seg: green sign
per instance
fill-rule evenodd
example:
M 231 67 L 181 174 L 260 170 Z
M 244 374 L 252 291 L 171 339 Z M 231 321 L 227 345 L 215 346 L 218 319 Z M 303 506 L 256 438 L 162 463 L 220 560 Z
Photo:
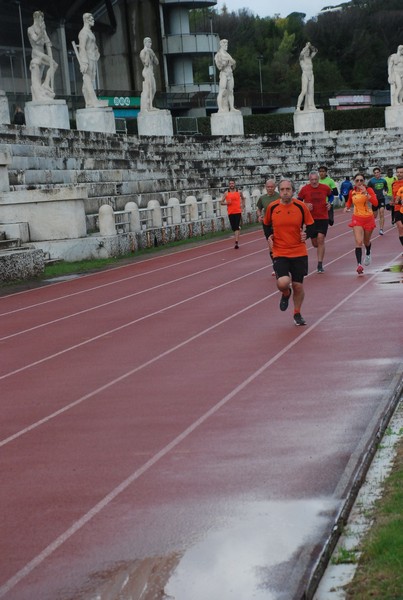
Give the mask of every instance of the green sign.
M 100 99 L 108 101 L 108 106 L 116 108 L 123 108 L 140 107 L 140 97 L 120 96 L 101 96 Z

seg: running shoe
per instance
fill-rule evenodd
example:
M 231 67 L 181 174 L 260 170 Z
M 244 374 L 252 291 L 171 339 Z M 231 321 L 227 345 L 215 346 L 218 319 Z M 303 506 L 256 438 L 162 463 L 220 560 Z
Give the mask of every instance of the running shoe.
M 371 254 L 369 254 L 365 256 L 364 261 L 364 265 L 366 266 L 370 265 L 371 261 Z
M 235 242 L 235 244 L 234 248 L 237 249 L 239 248 L 239 246 L 238 242 Z
M 286 311 L 288 307 L 290 298 L 291 296 L 291 288 L 288 296 L 286 296 L 283 294 L 282 294 L 279 307 L 281 311 Z
M 380 229 L 379 232 L 380 235 L 384 235 L 383 229 Z
M 295 315 L 294 313 L 294 322 L 296 326 L 302 326 L 306 325 L 306 322 L 300 313 L 296 313 Z
M 318 267 L 317 269 L 317 273 L 321 274 L 325 272 L 324 268 L 322 267 Z
M 362 275 L 364 273 L 364 269 L 362 265 L 360 264 L 358 265 L 356 270 L 358 275 Z

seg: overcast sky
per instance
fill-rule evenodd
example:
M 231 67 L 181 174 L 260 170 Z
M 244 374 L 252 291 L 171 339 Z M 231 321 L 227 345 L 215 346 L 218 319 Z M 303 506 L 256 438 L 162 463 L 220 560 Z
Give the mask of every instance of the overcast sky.
M 237 11 L 243 8 L 247 8 L 253 13 L 261 17 L 272 17 L 276 14 L 285 17 L 292 12 L 301 12 L 306 13 L 306 20 L 316 15 L 320 10 L 326 6 L 337 5 L 339 1 L 313 0 L 218 0 L 216 9 L 220 10 L 225 3 L 229 11 Z

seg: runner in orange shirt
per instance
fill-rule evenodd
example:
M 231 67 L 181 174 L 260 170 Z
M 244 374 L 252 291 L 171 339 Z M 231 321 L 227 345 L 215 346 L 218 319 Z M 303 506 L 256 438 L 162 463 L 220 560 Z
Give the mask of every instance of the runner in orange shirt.
M 354 188 L 350 190 L 347 202 L 344 209 L 344 213 L 348 211 L 353 203 L 354 209 L 352 219 L 349 225 L 353 230 L 355 245 L 355 254 L 357 262 L 357 274 L 362 275 L 364 271 L 362 264 L 362 246 L 364 243 L 366 250 L 366 255 L 364 261 L 364 265 L 369 265 L 371 261 L 371 239 L 372 233 L 376 226 L 374 215 L 372 207 L 377 207 L 378 203 L 374 190 L 366 186 L 364 177 L 362 173 L 357 173 L 354 178 Z
M 396 224 L 398 231 L 399 239 L 403 247 L 403 165 L 399 165 L 396 169 L 397 180 L 393 182 L 392 187 L 392 198 L 391 200 L 392 208 L 394 211 L 394 220 Z
M 235 241 L 235 249 L 239 249 L 239 244 L 240 226 L 242 214 L 245 207 L 245 199 L 242 192 L 235 187 L 235 180 L 229 180 L 229 188 L 223 195 L 221 201 L 221 205 L 226 205 L 231 228 L 234 233 Z
M 273 256 L 273 266 L 276 274 L 278 290 L 282 293 L 280 304 L 280 310 L 285 311 L 288 307 L 290 297 L 293 292 L 294 312 L 294 323 L 298 326 L 306 325 L 306 321 L 301 315 L 301 308 L 304 297 L 303 281 L 308 272 L 308 254 L 305 240 L 314 232 L 314 221 L 310 212 L 305 204 L 293 197 L 295 187 L 290 179 L 282 179 L 278 185 L 280 199 L 273 202 L 267 207 L 263 221 L 264 225 L 271 227 L 272 232 L 268 238 L 269 249 Z

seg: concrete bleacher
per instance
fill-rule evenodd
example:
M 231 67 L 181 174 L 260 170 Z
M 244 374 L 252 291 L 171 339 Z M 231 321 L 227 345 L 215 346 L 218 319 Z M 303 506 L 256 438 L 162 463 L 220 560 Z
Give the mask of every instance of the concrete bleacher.
M 155 199 L 165 206 L 172 193 L 181 200 L 191 194 L 197 197 L 209 192 L 214 198 L 221 194 L 229 179 L 234 177 L 240 187 L 262 186 L 268 175 L 292 177 L 298 184 L 306 181 L 309 171 L 323 163 L 328 165 L 331 176 L 338 182 L 359 169 L 371 173 L 374 165 L 395 166 L 402 161 L 398 141 L 402 136 L 403 128 L 335 131 L 310 134 L 268 134 L 264 136 L 209 138 L 198 136 L 177 136 L 170 138 L 146 138 L 128 135 L 110 135 L 79 131 L 17 128 L 11 125 L 0 125 L 0 150 L 10 154 L 11 161 L 8 167 L 10 190 L 16 190 L 79 184 L 87 187 L 88 197 L 85 201 L 86 214 L 96 213 L 101 205 L 110 204 L 115 211 L 123 210 L 127 202 L 134 201 L 141 208 L 145 208 L 150 200 Z
M 220 211 L 219 200 L 230 179 L 235 179 L 249 201 L 244 217 L 249 222 L 254 222 L 256 202 L 268 177 L 291 177 L 298 187 L 306 182 L 310 171 L 325 163 L 337 184 L 360 169 L 370 175 L 374 166 L 379 164 L 384 171 L 403 162 L 399 142 L 402 136 L 403 128 L 334 131 L 308 134 L 276 134 L 223 137 L 184 136 L 143 138 L 132 135 L 18 127 L 5 124 L 0 126 L 0 227 L 27 229 L 26 235 L 7 235 L 30 243 L 32 248 L 43 251 L 42 266 L 45 258 L 71 260 L 121 255 L 138 248 L 161 244 L 214 231 L 230 229 L 227 216 Z M 115 214 L 103 232 L 99 225 L 99 213 L 109 206 Z M 23 253 L 17 249 L 17 255 L 22 257 Z

